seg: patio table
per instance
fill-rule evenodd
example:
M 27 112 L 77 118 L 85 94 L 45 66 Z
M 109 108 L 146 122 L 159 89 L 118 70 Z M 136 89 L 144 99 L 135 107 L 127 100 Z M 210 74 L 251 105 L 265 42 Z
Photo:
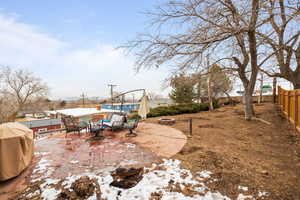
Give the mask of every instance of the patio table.
M 90 131 L 91 133 L 95 133 L 95 136 L 94 134 L 93 138 L 98 139 L 104 139 L 104 137 L 102 133 L 104 132 L 102 131 L 106 128 L 102 125 L 96 124 L 90 124 Z

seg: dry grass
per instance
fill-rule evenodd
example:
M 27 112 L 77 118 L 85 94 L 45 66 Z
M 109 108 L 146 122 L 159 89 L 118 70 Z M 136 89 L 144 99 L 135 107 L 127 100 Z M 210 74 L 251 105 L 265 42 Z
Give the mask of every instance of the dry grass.
M 271 126 L 259 121 L 245 121 L 242 116 L 243 114 L 243 109 L 242 105 L 222 107 L 212 112 L 203 112 L 195 114 L 189 114 L 174 116 L 176 123 L 172 127 L 177 128 L 187 134 L 189 129 L 188 122 L 189 118 L 193 117 L 193 136 L 187 143 L 183 150 L 173 157 L 182 161 L 183 166 L 195 172 L 201 170 L 212 170 L 219 181 L 210 184 L 211 187 L 231 197 L 236 198 L 239 184 L 240 185 L 249 187 L 249 192 L 256 194 L 260 191 L 266 191 L 270 192 L 269 199 L 278 199 L 295 200 L 300 198 L 300 134 L 296 134 L 294 129 L 285 119 L 281 117 L 277 109 L 271 104 L 264 104 L 256 107 L 257 116 L 271 123 Z M 157 123 L 157 118 L 149 118 L 147 122 Z

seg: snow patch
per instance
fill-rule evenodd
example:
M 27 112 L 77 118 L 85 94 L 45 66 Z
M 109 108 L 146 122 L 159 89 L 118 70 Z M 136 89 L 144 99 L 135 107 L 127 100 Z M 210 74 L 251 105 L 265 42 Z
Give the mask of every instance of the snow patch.
M 76 164 L 80 162 L 77 160 L 73 160 L 69 162 L 72 164 Z
M 252 197 L 254 196 L 248 195 L 239 194 L 237 198 L 237 200 L 256 200 Z
M 70 189 L 71 185 L 78 179 L 82 176 L 87 176 L 96 179 L 100 187 L 101 193 L 101 198 L 106 199 L 116 199 L 123 200 L 132 199 L 143 200 L 150 199 L 152 193 L 162 193 L 162 200 L 179 200 L 183 199 L 190 200 L 230 200 L 228 197 L 224 196 L 218 192 L 211 192 L 208 187 L 207 187 L 195 177 L 194 178 L 192 174 L 189 170 L 183 169 L 180 166 L 181 162 L 178 160 L 166 160 L 161 164 L 157 165 L 153 164 L 151 168 L 145 168 L 150 172 L 145 173 L 142 180 L 134 187 L 129 189 L 122 189 L 110 186 L 110 184 L 113 180 L 113 179 L 109 171 L 104 171 L 97 175 L 94 173 L 86 173 L 79 175 L 75 175 L 67 177 L 61 185 L 66 189 Z M 180 188 L 183 189 L 186 187 L 189 187 L 189 189 L 199 193 L 200 194 L 190 197 L 186 196 L 182 193 L 178 192 L 170 192 L 167 188 L 171 186 L 175 186 L 175 184 L 179 184 Z M 207 178 L 212 172 L 205 171 L 199 174 Z M 91 200 L 96 200 L 97 198 L 95 193 L 87 199 Z
M 259 197 L 268 196 L 268 192 L 260 191 L 259 190 L 258 195 Z
M 44 200 L 56 200 L 56 199 L 58 195 L 59 193 L 60 195 L 61 190 L 57 190 L 53 188 L 47 188 L 43 189 L 41 196 Z
M 39 181 L 41 180 L 50 177 L 55 170 L 52 166 L 51 168 L 51 160 L 48 160 L 42 157 L 35 167 L 32 173 L 32 177 L 35 177 L 30 181 L 33 182 Z
M 128 149 L 129 148 L 135 148 L 137 146 L 134 144 L 130 143 L 126 143 Z
M 248 187 L 242 186 L 238 186 L 238 188 L 239 190 L 248 191 Z

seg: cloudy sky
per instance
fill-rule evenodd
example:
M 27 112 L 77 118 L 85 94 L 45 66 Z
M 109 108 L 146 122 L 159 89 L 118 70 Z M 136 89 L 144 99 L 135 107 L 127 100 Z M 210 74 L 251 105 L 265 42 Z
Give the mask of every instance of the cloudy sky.
M 149 91 L 166 95 L 168 91 L 161 89 L 161 83 L 168 73 L 168 69 L 146 70 L 136 73 L 133 68 L 134 58 L 124 54 L 114 48 L 134 38 L 137 32 L 142 32 L 145 28 L 146 17 L 141 12 L 151 9 L 159 1 L 155 0 L 132 0 L 128 1 L 114 0 L 107 1 L 91 0 L 86 1 L 78 0 L 67 1 L 55 0 L 48 1 L 30 0 L 23 1 L 15 0 L 2 0 L 0 7 L 0 65 L 7 65 L 13 68 L 25 68 L 33 72 L 47 82 L 51 90 L 51 98 L 61 98 L 78 96 L 83 92 L 90 96 L 96 96 L 105 97 L 109 95 L 107 84 L 113 83 L 119 85 L 115 90 L 122 91 L 139 88 L 145 88 Z

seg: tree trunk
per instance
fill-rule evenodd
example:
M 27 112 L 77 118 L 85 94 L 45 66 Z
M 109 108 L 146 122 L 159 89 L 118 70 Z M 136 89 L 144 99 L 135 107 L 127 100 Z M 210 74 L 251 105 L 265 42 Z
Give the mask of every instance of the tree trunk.
M 209 106 L 209 110 L 213 110 L 214 109 L 213 106 L 212 93 L 211 86 L 210 69 L 209 71 L 207 80 L 208 90 L 208 96 Z
M 198 103 L 202 103 L 201 98 L 201 82 L 199 79 L 197 86 L 197 99 Z
M 245 94 L 245 90 L 244 93 L 242 96 L 242 104 L 245 105 L 245 97 L 246 99 Z
M 206 56 L 207 66 L 207 90 L 208 102 L 209 110 L 213 110 L 214 108 L 212 96 L 211 85 L 211 72 L 210 74 L 211 69 L 209 68 L 211 68 L 209 64 L 209 55 Z
M 292 82 L 294 89 L 300 89 L 300 80 L 297 80 Z
M 260 86 L 259 96 L 258 100 L 258 104 L 262 103 L 263 101 L 263 73 L 261 73 Z
M 253 104 L 252 93 L 251 91 L 245 91 L 245 117 L 246 120 L 251 120 L 251 118 L 255 115 L 254 110 Z
M 224 92 L 228 99 L 229 104 L 232 104 L 230 105 L 234 104 L 233 100 L 229 94 L 228 92 Z
M 276 87 L 277 83 L 277 80 L 275 76 L 273 79 L 273 95 L 272 93 L 273 97 L 273 102 L 275 105 L 276 101 L 276 89 L 277 85 Z
M 252 14 L 249 26 L 248 37 L 249 41 L 249 50 L 251 61 L 250 59 L 251 65 L 251 72 L 250 79 L 246 81 L 245 80 L 246 78 L 244 73 L 243 81 L 242 79 L 244 85 L 245 91 L 245 119 L 247 120 L 251 120 L 251 119 L 254 115 L 254 110 L 252 96 L 257 78 L 258 70 L 259 69 L 257 63 L 257 45 L 255 33 L 256 24 L 258 16 L 259 5 L 259 1 L 255 0 L 252 0 Z

